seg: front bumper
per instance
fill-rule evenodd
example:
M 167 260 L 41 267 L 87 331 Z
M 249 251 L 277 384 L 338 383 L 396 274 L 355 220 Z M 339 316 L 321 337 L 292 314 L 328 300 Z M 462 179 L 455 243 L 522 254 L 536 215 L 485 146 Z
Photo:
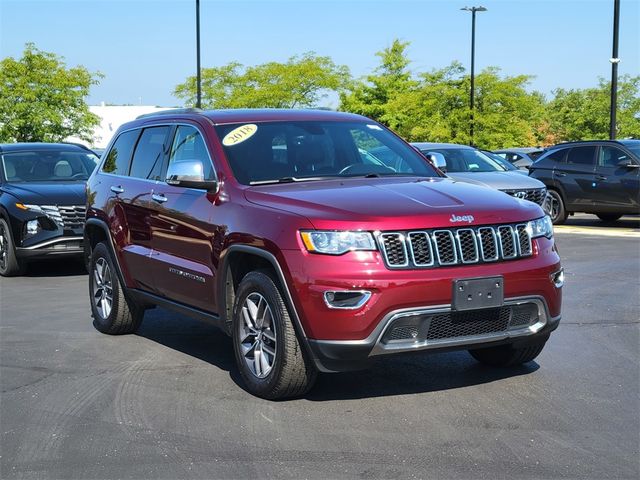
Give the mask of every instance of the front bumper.
M 308 340 L 314 363 L 319 370 L 325 372 L 333 372 L 355 370 L 366 368 L 374 358 L 383 355 L 416 352 L 438 352 L 495 346 L 509 343 L 517 347 L 544 340 L 559 326 L 560 316 L 551 317 L 546 303 L 542 297 L 526 297 L 515 299 L 506 299 L 503 307 L 495 309 L 467 311 L 462 315 L 484 317 L 492 310 L 510 311 L 497 331 L 447 337 L 439 335 L 428 336 L 432 326 L 438 327 L 442 335 L 442 326 L 434 324 L 433 320 L 454 316 L 450 305 L 434 306 L 412 309 L 402 309 L 388 313 L 367 338 L 360 340 Z M 460 332 L 469 327 L 481 325 L 483 320 L 479 322 L 470 321 L 466 324 L 449 324 L 452 335 L 456 327 Z M 532 314 L 529 320 L 520 326 L 522 316 L 515 313 L 523 311 L 529 308 Z M 408 333 L 399 336 L 394 333 L 397 331 Z
M 63 236 L 50 239 L 25 247 L 16 247 L 16 255 L 20 258 L 41 258 L 63 256 L 82 256 L 84 252 L 83 245 L 83 236 Z

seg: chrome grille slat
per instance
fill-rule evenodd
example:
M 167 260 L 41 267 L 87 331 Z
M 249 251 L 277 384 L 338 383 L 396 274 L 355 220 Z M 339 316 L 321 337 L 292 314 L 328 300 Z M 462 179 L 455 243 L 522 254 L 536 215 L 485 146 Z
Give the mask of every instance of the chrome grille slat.
M 387 266 L 391 268 L 421 268 L 490 262 L 509 260 L 531 256 L 533 252 L 531 233 L 524 222 L 520 224 L 442 229 L 427 231 L 419 230 L 415 231 L 385 232 L 378 233 L 376 237 Z
M 502 190 L 503 192 L 515 197 L 527 200 L 542 205 L 547 194 L 546 188 L 540 188 L 538 189 Z

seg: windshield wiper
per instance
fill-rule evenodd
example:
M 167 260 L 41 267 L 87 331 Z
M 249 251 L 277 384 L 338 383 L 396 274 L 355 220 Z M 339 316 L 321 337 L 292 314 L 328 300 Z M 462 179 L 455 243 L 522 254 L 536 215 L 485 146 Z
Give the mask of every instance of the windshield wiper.
M 263 180 L 257 181 L 252 181 L 248 184 L 252 185 L 275 184 L 293 183 L 300 182 L 319 180 L 323 180 L 329 178 L 336 178 L 334 177 L 325 176 L 313 177 L 295 177 L 291 176 L 289 177 L 282 177 L 278 179 Z

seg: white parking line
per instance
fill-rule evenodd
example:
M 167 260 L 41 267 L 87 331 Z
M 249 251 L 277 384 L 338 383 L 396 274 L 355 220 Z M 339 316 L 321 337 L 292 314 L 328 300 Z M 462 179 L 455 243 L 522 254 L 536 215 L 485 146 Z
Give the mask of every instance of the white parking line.
M 636 229 L 616 229 L 596 227 L 586 227 L 568 226 L 564 225 L 562 226 L 554 226 L 554 232 L 560 234 L 576 234 L 598 236 L 618 237 L 635 238 L 640 238 L 640 232 Z

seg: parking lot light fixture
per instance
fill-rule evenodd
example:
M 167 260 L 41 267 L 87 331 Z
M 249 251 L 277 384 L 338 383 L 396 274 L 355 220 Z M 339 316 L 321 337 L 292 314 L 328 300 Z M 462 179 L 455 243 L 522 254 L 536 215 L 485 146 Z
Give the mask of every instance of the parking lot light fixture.
M 472 23 L 471 46 L 471 56 L 470 85 L 470 138 L 469 143 L 472 147 L 474 143 L 473 139 L 474 137 L 474 89 L 475 91 L 474 83 L 475 51 L 475 32 L 476 12 L 482 12 L 487 11 L 487 8 L 483 6 L 478 6 L 468 7 L 466 6 L 460 9 L 466 11 L 470 11 L 472 14 Z

